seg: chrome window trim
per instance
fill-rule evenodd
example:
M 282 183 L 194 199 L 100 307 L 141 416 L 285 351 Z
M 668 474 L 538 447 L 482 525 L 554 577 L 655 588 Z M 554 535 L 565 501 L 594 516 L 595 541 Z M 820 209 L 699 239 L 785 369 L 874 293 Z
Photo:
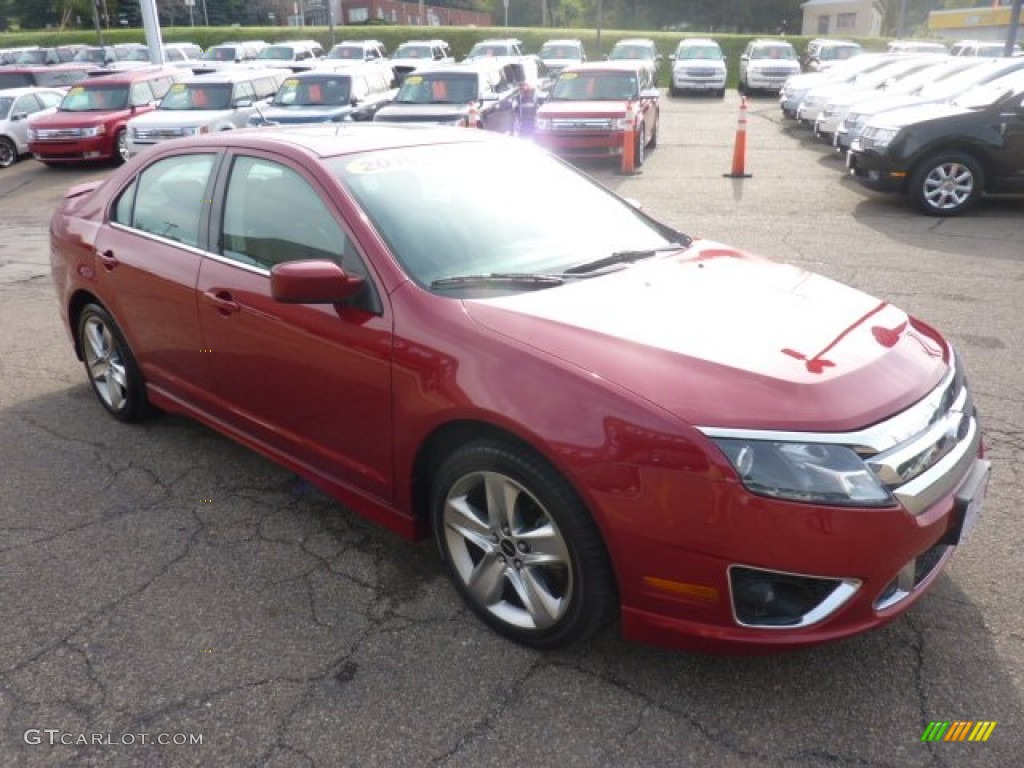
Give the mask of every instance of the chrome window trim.
M 208 255 L 204 249 L 181 242 L 181 241 L 168 238 L 140 229 L 126 225 L 116 221 L 111 218 L 108 223 L 112 228 L 131 233 L 166 245 L 170 245 L 190 252 L 201 256 Z
M 737 625 L 747 628 L 763 630 L 789 630 L 806 628 L 822 622 L 850 601 L 859 590 L 862 584 L 860 579 L 805 574 L 733 563 L 727 567 L 727 580 L 730 598 L 730 608 L 733 618 Z M 731 572 L 735 567 L 770 574 L 775 574 L 803 578 L 827 580 L 838 582 L 832 593 L 815 608 L 803 616 L 799 622 L 794 624 L 776 625 L 752 624 L 740 620 L 737 614 L 732 584 Z

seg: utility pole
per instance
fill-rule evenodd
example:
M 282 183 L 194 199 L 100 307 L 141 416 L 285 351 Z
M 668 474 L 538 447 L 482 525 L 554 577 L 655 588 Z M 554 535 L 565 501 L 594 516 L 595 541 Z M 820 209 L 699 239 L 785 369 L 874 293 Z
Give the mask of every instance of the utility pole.
M 1013 56 L 1013 48 L 1018 33 L 1020 17 L 1022 8 L 1022 0 L 1014 0 L 1011 6 L 1010 21 L 1004 55 L 1008 57 Z
M 101 22 L 100 21 L 100 14 L 101 0 L 93 0 L 92 6 L 93 11 L 94 23 L 97 32 L 99 45 L 102 49 L 105 46 L 104 41 Z

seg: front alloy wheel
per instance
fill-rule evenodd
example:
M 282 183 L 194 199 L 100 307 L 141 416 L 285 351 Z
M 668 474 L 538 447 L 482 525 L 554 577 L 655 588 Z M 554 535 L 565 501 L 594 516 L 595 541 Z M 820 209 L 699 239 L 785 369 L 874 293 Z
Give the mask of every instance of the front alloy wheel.
M 14 164 L 18 158 L 18 153 L 14 142 L 5 137 L 0 137 L 0 168 L 7 168 Z
M 129 158 L 126 136 L 126 130 L 123 128 L 117 132 L 115 139 L 115 160 L 119 163 L 125 163 Z
M 910 193 L 913 201 L 923 213 L 934 216 L 954 216 L 965 212 L 977 202 L 984 186 L 983 171 L 975 159 L 965 153 L 949 153 L 933 156 L 921 164 L 911 179 Z
M 487 439 L 476 441 L 454 452 L 440 467 L 434 488 L 432 510 L 435 534 L 442 557 L 455 586 L 472 610 L 488 625 L 510 639 L 537 648 L 561 647 L 591 634 L 605 621 L 613 596 L 611 571 L 601 537 L 583 504 L 565 480 L 535 454 L 516 445 Z

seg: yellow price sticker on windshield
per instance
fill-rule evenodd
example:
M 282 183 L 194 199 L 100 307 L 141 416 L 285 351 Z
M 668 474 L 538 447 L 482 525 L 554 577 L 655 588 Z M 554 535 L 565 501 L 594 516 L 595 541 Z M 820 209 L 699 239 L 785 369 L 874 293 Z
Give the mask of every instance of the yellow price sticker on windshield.
M 295 78 L 291 78 L 284 81 L 283 85 L 290 88 L 298 87 L 300 81 Z
M 559 77 L 566 80 L 573 79 L 578 77 L 577 73 L 564 73 Z
M 80 86 L 74 86 L 69 92 L 70 95 L 77 95 L 85 92 L 84 88 Z
M 186 90 L 186 86 L 182 83 L 176 83 L 172 85 L 170 90 L 176 92 L 181 92 Z
M 404 82 L 409 83 L 414 85 L 419 84 L 423 82 L 423 77 L 416 75 L 407 76 Z

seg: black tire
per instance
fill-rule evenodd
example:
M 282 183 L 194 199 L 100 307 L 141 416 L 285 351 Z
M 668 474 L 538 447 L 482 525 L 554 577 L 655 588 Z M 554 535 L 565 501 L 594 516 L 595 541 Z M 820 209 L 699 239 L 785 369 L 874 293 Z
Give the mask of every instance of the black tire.
M 457 591 L 481 620 L 504 637 L 530 647 L 546 649 L 562 647 L 590 636 L 608 620 L 616 603 L 613 576 L 604 543 L 591 516 L 568 482 L 537 454 L 512 443 L 486 437 L 467 444 L 445 459 L 434 480 L 431 497 L 432 523 L 441 558 Z
M 657 148 L 660 122 L 660 114 L 657 113 L 651 135 L 648 141 L 648 149 L 653 150 Z
M 0 168 L 6 168 L 12 166 L 20 158 L 15 143 L 6 137 L 0 137 Z
M 679 97 L 681 92 L 673 86 L 669 86 L 669 93 L 670 97 Z
M 118 325 L 104 308 L 96 304 L 87 304 L 79 316 L 77 332 L 78 343 L 89 380 L 94 392 L 102 405 L 115 418 L 124 422 L 136 422 L 146 417 L 150 411 L 143 378 L 135 359 Z
M 723 87 L 716 92 L 717 98 L 722 99 L 724 98 L 726 93 L 726 89 Z
M 126 128 L 120 128 L 115 135 L 113 161 L 119 165 L 124 163 L 129 159 L 127 153 L 126 132 Z
M 642 115 L 638 115 L 637 119 L 640 120 L 640 125 L 639 130 L 634 142 L 634 149 L 635 153 L 634 160 L 634 166 L 637 170 L 642 167 L 646 156 L 646 129 Z
M 926 215 L 944 217 L 960 215 L 974 206 L 981 196 L 984 188 L 984 173 L 980 163 L 969 154 L 958 152 L 942 152 L 926 158 L 918 164 L 910 179 L 908 193 L 912 202 Z

